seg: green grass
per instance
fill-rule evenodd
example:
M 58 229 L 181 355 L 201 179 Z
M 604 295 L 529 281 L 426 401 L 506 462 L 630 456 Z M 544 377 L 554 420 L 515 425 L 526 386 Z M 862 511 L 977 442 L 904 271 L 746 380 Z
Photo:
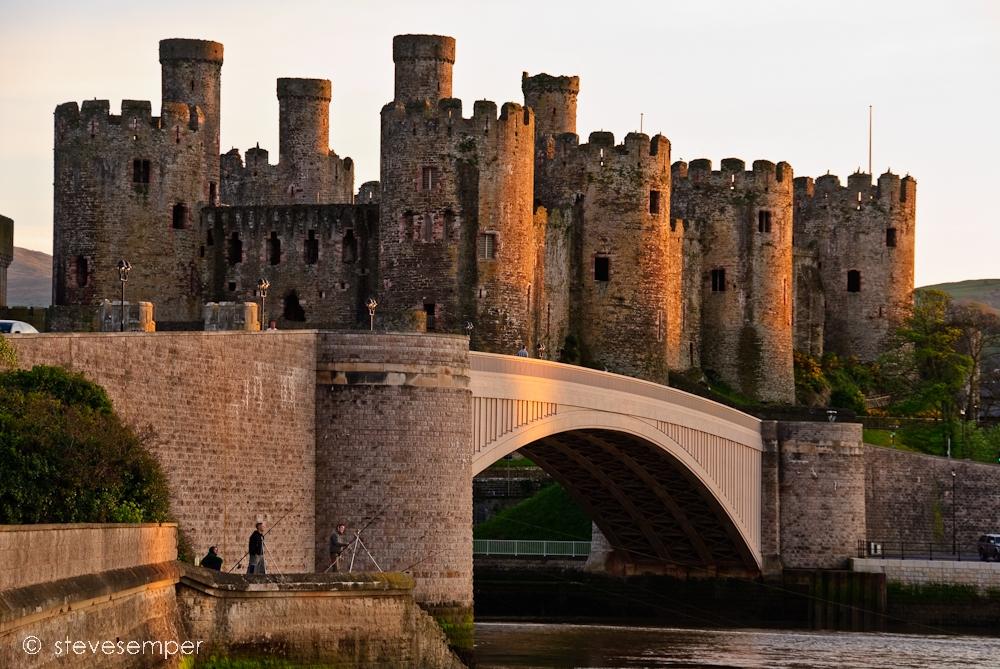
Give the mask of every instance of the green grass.
M 939 290 L 948 294 L 956 301 L 972 301 L 987 305 L 996 310 L 1000 310 L 1000 279 L 981 279 L 939 284 L 920 288 Z
M 502 511 L 489 520 L 475 526 L 473 534 L 476 539 L 567 540 L 589 541 L 591 537 L 591 520 L 559 484 L 550 484 L 531 497 L 512 507 Z
M 904 426 L 896 431 L 894 442 L 890 430 L 872 429 L 863 429 L 863 439 L 865 443 L 883 446 L 890 446 L 903 450 L 941 456 L 947 456 L 947 438 L 950 430 L 946 422 L 932 425 L 918 424 Z M 952 426 L 951 456 L 956 459 L 966 459 L 981 462 L 996 463 L 1000 454 L 1000 427 L 986 428 L 979 428 L 970 423 L 964 427 L 959 423 Z

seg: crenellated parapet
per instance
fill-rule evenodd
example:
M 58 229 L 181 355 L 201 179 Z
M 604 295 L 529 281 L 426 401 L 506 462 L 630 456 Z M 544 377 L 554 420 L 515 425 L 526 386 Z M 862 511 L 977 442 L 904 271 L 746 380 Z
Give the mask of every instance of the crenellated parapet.
M 908 175 L 902 178 L 890 172 L 883 173 L 874 184 L 870 174 L 856 172 L 848 177 L 846 186 L 834 175 L 823 175 L 814 180 L 806 177 L 795 179 L 795 243 L 797 252 L 817 268 L 825 303 L 824 350 L 871 361 L 884 350 L 890 335 L 905 317 L 914 285 L 914 261 L 916 181 Z M 809 305 L 801 305 L 800 311 L 805 314 Z
M 748 171 L 743 160 L 727 157 L 715 171 L 710 160 L 702 159 L 672 165 L 673 181 L 672 215 L 692 232 L 686 255 L 698 257 L 684 284 L 701 295 L 699 322 L 701 366 L 730 386 L 751 397 L 780 402 L 794 401 L 794 386 L 792 370 L 793 258 L 793 173 L 789 163 L 756 160 Z
M 427 101 L 433 104 L 439 100 L 452 97 L 452 72 L 455 59 L 455 41 L 452 37 L 432 35 L 396 35 L 393 40 L 393 61 L 395 65 L 395 89 L 394 100 L 403 102 L 416 101 Z

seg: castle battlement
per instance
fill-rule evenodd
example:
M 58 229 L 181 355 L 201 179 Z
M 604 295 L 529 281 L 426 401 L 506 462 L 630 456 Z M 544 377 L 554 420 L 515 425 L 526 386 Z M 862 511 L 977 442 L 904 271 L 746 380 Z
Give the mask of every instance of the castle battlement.
M 199 61 L 219 64 L 223 63 L 224 48 L 222 44 L 214 41 L 180 38 L 168 38 L 160 41 L 159 50 L 160 62 L 169 61 Z
M 842 184 L 839 177 L 831 174 L 822 175 L 814 180 L 810 177 L 800 177 L 795 179 L 796 208 L 802 208 L 816 206 L 834 206 L 857 210 L 871 203 L 877 203 L 884 208 L 912 207 L 915 201 L 916 189 L 916 180 L 908 174 L 902 178 L 889 171 L 880 175 L 876 183 L 872 182 L 871 175 L 859 171 L 849 175 L 846 187 Z
M 793 171 L 790 164 L 783 161 L 776 163 L 761 159 L 753 161 L 751 170 L 745 170 L 746 163 L 740 158 L 726 158 L 721 161 L 720 170 L 713 170 L 711 159 L 697 159 L 687 163 L 680 161 L 673 163 L 671 171 L 675 189 L 690 186 L 701 189 L 714 188 L 725 190 L 744 191 L 766 189 L 777 187 L 790 192 L 793 186 Z
M 296 204 L 294 205 L 260 205 L 207 207 L 201 212 L 206 224 L 210 227 L 217 223 L 229 230 L 237 229 L 250 235 L 258 234 L 265 229 L 270 230 L 277 227 L 283 227 L 290 233 L 305 233 L 307 227 L 329 236 L 342 231 L 346 227 L 352 227 L 356 221 L 373 221 L 377 219 L 378 207 L 373 204 Z
M 531 109 L 514 102 L 505 102 L 499 109 L 496 102 L 488 100 L 478 100 L 474 102 L 472 116 L 464 117 L 462 100 L 454 98 L 444 98 L 435 103 L 425 100 L 401 102 L 395 101 L 385 104 L 382 109 L 383 125 L 387 124 L 392 132 L 408 132 L 414 136 L 433 134 L 448 136 L 457 133 L 488 136 L 492 128 L 498 124 L 509 127 L 528 126 L 533 123 L 533 113 Z
M 183 128 L 185 132 L 197 132 L 204 123 L 204 115 L 200 109 L 183 103 L 169 102 L 164 103 L 160 116 L 152 116 L 150 101 L 122 100 L 119 114 L 111 114 L 109 100 L 85 100 L 81 105 L 74 101 L 60 104 L 56 108 L 54 114 L 57 131 L 56 142 L 66 138 L 65 134 L 79 130 L 83 134 L 93 136 L 114 127 L 121 128 L 122 135 L 135 135 L 149 129 L 160 131 L 175 131 L 179 128 Z

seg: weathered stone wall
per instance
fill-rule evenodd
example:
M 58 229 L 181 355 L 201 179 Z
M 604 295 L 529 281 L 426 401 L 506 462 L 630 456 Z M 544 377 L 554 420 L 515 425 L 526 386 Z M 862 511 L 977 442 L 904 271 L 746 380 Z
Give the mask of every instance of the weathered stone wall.
M 814 180 L 807 178 L 795 179 L 795 246 L 816 255 L 825 305 L 824 348 L 839 355 L 871 360 L 885 350 L 888 337 L 907 315 L 914 283 L 914 256 L 916 181 L 908 176 L 902 179 L 888 172 L 879 177 L 877 185 L 873 185 L 870 175 L 858 172 L 849 176 L 847 187 L 842 187 L 838 176 L 826 175 Z M 858 272 L 858 286 L 849 285 L 849 272 Z M 807 295 L 800 293 L 799 311 L 808 312 L 810 306 L 800 301 Z
M 778 458 L 764 458 L 763 467 L 778 467 L 778 520 L 781 561 L 785 568 L 843 568 L 848 558 L 856 555 L 859 540 L 864 539 L 866 530 L 865 467 L 865 450 L 861 443 L 861 424 L 808 422 L 780 423 L 776 426 Z M 773 529 L 766 525 L 774 522 L 774 511 L 764 504 L 764 548 L 769 551 Z M 764 470 L 764 482 L 775 475 Z M 764 493 L 768 494 L 769 486 L 763 486 Z
M 522 89 L 526 106 L 534 110 L 536 117 L 536 139 L 541 140 L 549 136 L 554 137 L 564 133 L 576 133 L 577 97 L 580 87 L 579 76 L 552 76 L 544 73 L 528 77 L 528 72 L 522 72 Z
M 515 352 L 519 342 L 533 346 L 532 314 L 538 300 L 533 291 L 537 251 L 532 213 L 533 149 L 533 114 L 515 103 L 505 103 L 498 116 L 494 102 L 476 101 L 472 118 L 463 118 L 461 100 L 443 99 L 435 103 L 394 101 L 382 109 L 380 241 L 381 308 L 394 323 L 403 320 L 414 308 L 426 310 L 428 331 L 463 332 L 471 322 L 473 347 L 480 351 Z M 488 235 L 493 250 L 479 249 Z
M 177 556 L 177 527 L 173 524 L 79 524 L 0 526 L 0 557 L 6 567 L 0 575 L 0 667 L 80 666 L 85 667 L 175 666 L 154 655 L 110 655 L 87 652 L 81 656 L 54 645 L 67 639 L 97 642 L 123 640 L 184 640 L 174 594 L 178 571 L 169 565 Z M 24 651 L 24 642 L 31 635 L 40 641 L 39 652 L 33 655 Z
M 277 320 L 279 328 L 350 328 L 361 322 L 367 323 L 368 315 L 364 305 L 377 289 L 373 275 L 378 267 L 377 205 L 338 205 L 298 206 L 217 207 L 203 209 L 199 229 L 205 251 L 202 270 L 212 301 L 259 301 L 256 282 L 263 277 L 271 283 L 264 305 L 264 321 Z
M 0 591 L 112 570 L 173 561 L 177 558 L 177 525 L 173 523 L 148 523 L 144 524 L 68 524 L 0 525 L 0 556 L 7 568 L 0 572 Z
M 866 480 L 867 539 L 888 544 L 903 542 L 925 552 L 929 543 L 950 550 L 953 538 L 959 550 L 972 556 L 976 554 L 976 543 L 981 534 L 1000 532 L 1000 498 L 996 491 L 1000 475 L 1000 466 L 920 454 L 865 444 Z
M 965 562 L 946 560 L 880 559 L 851 558 L 850 563 L 851 570 L 857 572 L 884 573 L 889 583 L 913 586 L 936 584 L 943 585 L 973 586 L 981 595 L 991 595 L 1000 589 L 1000 563 Z
M 328 540 L 337 523 L 342 521 L 355 530 L 369 524 L 362 537 L 382 569 L 408 572 L 416 579 L 415 598 L 435 611 L 453 611 L 460 619 L 472 613 L 472 555 L 471 393 L 468 387 L 468 346 L 465 337 L 389 334 L 319 333 L 316 402 L 316 487 L 315 566 L 321 571 L 329 565 Z M 371 568 L 367 557 L 359 552 L 356 567 Z
M 794 270 L 794 296 L 793 300 L 794 314 L 794 350 L 819 358 L 824 352 L 824 337 L 826 318 L 821 263 L 817 255 L 809 248 L 796 245 L 793 256 Z M 794 241 L 798 244 L 797 232 Z
M 777 402 L 794 401 L 792 326 L 792 169 L 787 163 L 774 164 L 763 160 L 754 161 L 753 171 L 744 171 L 744 161 L 730 158 L 722 161 L 721 170 L 712 172 L 710 161 L 702 159 L 674 166 L 672 215 L 696 226 L 701 237 L 701 362 L 703 367 L 714 372 L 726 383 L 750 397 Z
M 313 575 L 299 578 L 288 589 L 277 592 L 273 583 L 253 581 L 199 569 L 186 569 L 178 590 L 178 599 L 188 638 L 209 640 L 204 647 L 203 653 L 246 655 L 257 658 L 274 654 L 276 649 L 282 649 L 285 656 L 301 662 L 317 662 L 327 666 L 397 668 L 402 669 L 412 667 L 457 669 L 464 666 L 448 648 L 447 639 L 432 617 L 417 606 L 412 597 L 413 580 L 400 574 Z
M 268 333 L 152 333 L 49 335 L 26 335 L 14 339 L 19 364 L 26 368 L 38 364 L 58 364 L 83 373 L 106 389 L 117 411 L 133 426 L 151 426 L 156 434 L 149 445 L 169 478 L 172 512 L 199 556 L 215 544 L 229 567 L 245 553 L 255 520 L 261 518 L 269 524 L 282 520 L 267 538 L 275 566 L 282 571 L 306 572 L 313 568 L 315 411 L 315 333 L 281 331 Z
M 7 217 L 0 215 L 0 307 L 7 307 L 7 275 L 8 269 L 13 261 L 13 220 Z

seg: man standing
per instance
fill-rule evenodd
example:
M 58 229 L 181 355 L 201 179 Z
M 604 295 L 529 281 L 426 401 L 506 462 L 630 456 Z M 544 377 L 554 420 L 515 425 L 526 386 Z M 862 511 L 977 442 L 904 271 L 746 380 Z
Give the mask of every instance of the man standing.
M 331 571 L 335 572 L 347 570 L 339 559 L 342 554 L 351 543 L 346 534 L 346 524 L 342 522 L 336 526 L 336 531 L 331 535 L 330 542 L 330 551 Z
M 263 530 L 264 526 L 264 522 L 257 522 L 255 531 L 251 535 L 249 541 L 249 558 L 247 574 L 266 574 L 266 569 L 264 557 L 264 535 Z

